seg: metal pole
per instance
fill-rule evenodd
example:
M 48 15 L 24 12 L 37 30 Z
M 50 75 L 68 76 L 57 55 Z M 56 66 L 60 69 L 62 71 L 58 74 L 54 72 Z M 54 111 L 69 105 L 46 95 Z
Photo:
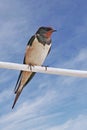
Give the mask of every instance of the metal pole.
M 72 76 L 81 77 L 85 77 L 86 79 L 87 75 L 87 71 L 76 70 L 68 69 L 55 68 L 51 67 L 37 66 L 30 66 L 25 64 L 21 64 L 6 62 L 0 62 L 0 68 L 11 69 L 18 70 L 29 71 L 43 73 L 50 74 L 59 75 Z

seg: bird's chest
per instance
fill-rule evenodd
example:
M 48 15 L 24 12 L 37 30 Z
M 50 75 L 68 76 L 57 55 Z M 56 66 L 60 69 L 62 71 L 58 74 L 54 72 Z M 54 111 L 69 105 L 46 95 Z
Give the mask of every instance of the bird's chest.
M 29 46 L 26 57 L 26 60 L 27 64 L 40 65 L 42 65 L 48 53 L 51 46 L 51 44 L 49 45 L 46 44 L 44 45 L 37 41 L 39 40 L 35 39 L 32 45 L 33 46 Z

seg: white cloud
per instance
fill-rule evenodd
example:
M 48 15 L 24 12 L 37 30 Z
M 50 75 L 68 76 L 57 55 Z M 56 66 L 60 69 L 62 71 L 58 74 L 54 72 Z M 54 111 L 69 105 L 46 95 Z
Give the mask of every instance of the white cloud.
M 12 112 L 10 108 L 9 107 L 10 111 L 6 114 L 6 112 L 2 111 L 2 115 L 0 118 L 0 129 L 3 130 L 10 130 L 14 129 L 18 130 L 22 130 L 22 128 L 28 130 L 28 129 L 33 130 L 40 130 L 44 129 L 49 130 L 75 130 L 80 129 L 78 130 L 83 130 L 87 129 L 87 125 L 86 124 L 87 120 L 87 116 L 82 115 L 75 119 L 71 119 L 64 123 L 65 124 L 50 127 L 49 123 L 47 119 L 55 118 L 56 116 L 60 116 L 62 112 L 58 112 L 53 114 L 47 114 L 49 109 L 52 108 L 51 111 L 55 106 L 52 105 L 58 104 L 60 106 L 64 105 L 63 106 L 63 107 L 69 103 L 65 101 L 66 98 L 70 98 L 72 96 L 73 90 L 72 90 L 65 86 L 73 85 L 74 87 L 76 80 L 76 78 L 68 77 L 59 77 L 53 80 L 52 79 L 53 84 L 48 83 L 52 81 L 47 81 L 50 78 L 46 78 L 46 83 L 39 85 L 38 89 L 43 90 L 41 89 L 45 89 L 45 85 L 50 87 L 46 90 L 42 96 L 40 92 L 38 95 L 34 95 L 35 97 L 34 99 L 30 98 L 31 99 L 27 99 L 26 93 L 24 96 L 26 96 L 26 101 L 22 104 L 18 106 L 18 104 L 16 105 L 14 110 Z M 4 59 L 5 61 L 9 59 L 8 57 L 13 60 L 16 56 L 12 56 L 12 54 L 19 53 L 24 53 L 22 50 L 24 45 L 26 46 L 24 41 L 21 41 L 24 39 L 25 35 L 27 35 L 25 30 L 31 34 L 33 32 L 33 28 L 32 30 L 31 27 L 36 28 L 38 25 L 45 23 L 45 21 L 51 24 L 56 24 L 53 26 L 59 26 L 58 24 L 60 24 L 60 26 L 63 26 L 63 21 L 66 23 L 63 19 L 65 18 L 66 20 L 67 16 L 65 15 L 58 15 L 59 19 L 60 20 L 56 19 L 56 21 L 53 14 L 50 21 L 49 20 L 47 21 L 49 14 L 53 13 L 53 10 L 55 6 L 55 2 L 52 4 L 48 6 L 46 3 L 46 5 L 47 11 L 43 11 L 38 13 L 38 6 L 44 10 L 44 7 L 42 1 L 38 2 L 38 4 L 32 4 L 32 6 L 30 1 L 30 10 L 29 7 L 29 2 L 25 7 L 26 3 L 25 1 L 24 4 L 25 8 L 22 7 L 21 0 L 20 2 L 18 6 L 17 7 L 18 2 L 16 0 L 16 7 L 15 4 L 15 0 L 12 7 L 12 3 L 6 2 L 0 3 L 0 9 L 2 9 L 0 12 L 6 19 L 7 16 L 9 20 L 8 21 L 2 20 L 2 22 L 0 22 L 1 27 L 0 36 L 0 59 L 2 60 Z M 84 69 L 87 63 L 86 64 L 87 58 L 87 48 L 83 48 L 78 54 L 77 56 L 68 61 L 64 61 L 64 68 L 67 67 Z M 8 94 L 11 93 L 10 90 L 4 89 L 0 95 L 0 101 L 1 103 L 7 101 L 12 96 Z M 74 30 L 77 38 L 77 34 L 78 35 L 85 32 L 87 28 L 83 28 L 83 25 Z M 10 74 L 8 77 L 4 78 L 5 74 L 5 73 L 0 76 L 0 81 L 2 82 L 0 83 L 5 82 L 11 78 Z M 67 7 L 67 2 L 62 2 L 58 5 L 61 9 L 60 5 L 65 5 L 62 7 Z M 50 60 L 52 64 L 52 62 L 53 58 L 56 59 L 53 57 L 52 59 L 52 56 Z M 33 126 L 38 124 L 39 121 L 39 125 L 34 128 L 35 127 Z M 13 9 L 13 13 L 8 9 Z M 21 47 L 19 49 L 18 47 L 20 43 Z M 53 50 L 53 55 L 55 51 L 57 48 Z M 25 13 L 21 14 L 22 10 Z M 87 24 L 84 24 L 84 27 L 87 26 Z M 63 49 L 60 49 L 60 51 L 63 51 L 64 47 Z M 34 88 L 35 90 L 33 91 L 39 91 Z M 43 15 L 43 18 L 39 17 Z M 18 11 L 19 15 L 16 14 Z M 12 79 L 14 80 L 15 75 Z M 12 13 L 9 15 L 10 11 Z M 19 56 L 18 59 L 21 55 L 17 55 Z M 31 95 L 33 94 L 30 91 Z M 8 16 L 10 16 L 10 20 L 9 18 Z M 25 9 L 27 7 L 26 11 Z M 4 13 L 5 15 L 2 14 Z M 62 21 L 60 22 L 57 21 Z M 8 97 L 6 96 L 9 95 Z
M 44 115 L 44 114 L 46 110 L 46 108 L 48 108 L 52 102 L 52 101 L 56 95 L 57 94 L 53 91 L 49 91 L 43 96 L 38 96 L 38 98 L 36 100 L 32 101 L 32 103 L 28 101 L 25 102 L 15 110 L 15 107 L 13 111 L 7 114 L 3 115 L 0 119 L 0 124 L 2 124 L 1 130 L 5 130 L 5 129 L 9 130 L 17 128 L 15 129 L 21 129 L 22 125 L 24 128 L 27 122 L 27 120 L 28 120 L 33 123 L 34 121 L 35 123 L 38 119 L 39 123 L 40 121 L 44 121 L 49 118 L 55 117 L 56 116 L 60 116 L 61 113 L 55 113 L 51 115 L 50 114 L 48 115 Z M 2 97 L 7 93 L 3 92 L 5 93 L 1 95 Z M 18 121 L 21 125 L 19 128 Z M 42 110 L 40 114 L 40 111 L 42 109 L 44 110 Z M 12 122 L 14 123 L 11 123 Z
M 5 102 L 9 99 L 10 99 L 12 95 L 10 94 L 12 94 L 11 91 L 12 90 L 7 90 L 7 89 L 3 91 L 0 93 L 0 103 Z
M 48 130 L 87 130 L 87 115 L 79 115 L 77 118 L 73 119 L 69 119 L 68 121 L 61 125 L 56 126 L 49 128 L 45 129 Z
M 75 68 L 84 69 L 84 68 L 87 63 L 86 60 L 87 62 L 87 48 L 82 48 L 78 53 L 76 56 L 76 57 L 71 58 L 70 60 L 65 62 L 63 65 L 64 67 L 69 68 L 73 68 L 71 69 Z

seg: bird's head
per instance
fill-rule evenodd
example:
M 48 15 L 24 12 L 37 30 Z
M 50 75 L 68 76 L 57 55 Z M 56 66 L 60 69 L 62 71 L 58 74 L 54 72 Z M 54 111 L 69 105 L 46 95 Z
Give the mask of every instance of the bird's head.
M 36 33 L 37 34 L 41 35 L 47 38 L 50 38 L 53 32 L 57 31 L 50 27 L 40 27 Z

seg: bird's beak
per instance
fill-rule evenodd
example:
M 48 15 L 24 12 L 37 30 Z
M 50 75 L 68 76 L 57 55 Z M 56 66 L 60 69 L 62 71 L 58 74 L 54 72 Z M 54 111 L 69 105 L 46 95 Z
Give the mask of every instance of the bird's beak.
M 53 28 L 52 32 L 56 32 L 58 30 L 54 30 Z

